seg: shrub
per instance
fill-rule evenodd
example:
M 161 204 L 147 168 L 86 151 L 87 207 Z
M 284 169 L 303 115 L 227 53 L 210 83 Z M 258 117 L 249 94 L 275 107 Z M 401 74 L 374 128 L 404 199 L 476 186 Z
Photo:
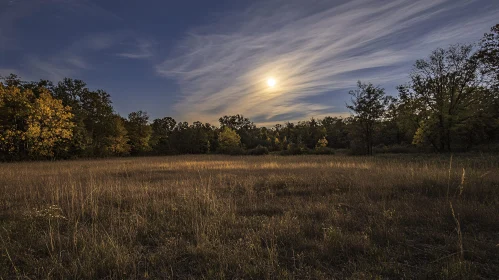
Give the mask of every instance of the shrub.
M 314 154 L 321 155 L 330 155 L 335 154 L 335 153 L 334 149 L 326 147 L 316 147 L 314 151 Z
M 245 150 L 241 147 L 230 147 L 232 148 L 227 148 L 222 151 L 220 151 L 221 153 L 229 155 L 244 155 L 246 154 Z
M 352 139 L 351 143 L 350 141 L 349 154 L 352 155 L 363 155 L 367 154 L 367 150 L 365 144 L 359 139 Z
M 380 145 L 374 148 L 374 153 L 416 153 L 420 151 L 415 146 L 407 145 L 392 145 L 390 146 Z
M 265 155 L 269 154 L 269 150 L 265 147 L 260 145 L 259 144 L 256 148 L 248 150 L 247 153 L 249 155 Z
M 306 154 L 310 153 L 309 149 L 304 146 L 305 145 L 300 145 L 292 143 L 290 143 L 289 145 L 288 143 L 287 149 L 282 151 L 281 154 L 282 155 L 297 155 Z

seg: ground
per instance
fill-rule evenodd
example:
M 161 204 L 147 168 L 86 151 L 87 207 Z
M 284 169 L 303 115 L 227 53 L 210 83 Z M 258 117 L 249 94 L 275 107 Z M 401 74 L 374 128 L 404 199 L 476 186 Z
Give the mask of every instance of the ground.
M 46 279 L 50 278 L 169 279 L 416 279 L 424 278 L 457 279 L 496 278 L 499 272 L 499 156 L 486 155 L 406 155 L 388 155 L 369 157 L 338 156 L 279 156 L 245 157 L 210 155 L 46 162 L 0 163 L 0 278 Z

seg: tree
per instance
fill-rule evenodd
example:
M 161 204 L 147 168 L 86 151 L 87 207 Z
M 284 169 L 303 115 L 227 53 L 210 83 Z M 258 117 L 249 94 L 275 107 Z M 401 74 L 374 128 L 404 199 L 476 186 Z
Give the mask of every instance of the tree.
M 0 80 L 4 81 L 1 83 L 4 84 L 5 87 L 9 87 L 22 88 L 22 87 L 24 83 L 18 75 L 12 73 L 5 77 L 1 76 L 0 75 Z
M 385 95 L 384 89 L 372 85 L 371 83 L 367 84 L 362 83 L 359 81 L 357 85 L 358 89 L 350 91 L 349 93 L 352 97 L 351 104 L 346 106 L 355 113 L 354 118 L 360 127 L 361 134 L 365 149 L 365 153 L 369 155 L 373 155 L 373 147 L 374 131 L 376 123 L 381 119 L 385 112 L 387 107 L 390 102 L 391 98 Z
M 169 117 L 165 117 L 160 119 L 155 119 L 151 125 L 152 132 L 150 140 L 150 144 L 151 148 L 159 154 L 166 154 L 174 152 L 171 146 L 171 136 L 174 131 L 176 124 L 175 119 Z
M 328 144 L 327 138 L 323 137 L 322 138 L 318 140 L 315 146 L 316 150 L 318 147 L 319 149 L 322 148 L 326 148 Z
M 128 115 L 128 119 L 125 123 L 126 130 L 128 131 L 129 143 L 131 150 L 131 154 L 136 155 L 150 150 L 149 142 L 151 135 L 152 131 L 151 127 L 148 123 L 149 117 L 147 113 L 142 111 L 136 111 L 138 112 L 133 112 Z
M 347 127 L 345 121 L 341 118 L 327 116 L 322 120 L 320 122 L 322 126 L 325 129 L 326 139 L 328 143 L 328 147 L 333 148 L 347 148 L 349 144 L 348 139 L 348 134 Z
M 208 123 L 203 124 L 199 121 L 195 121 L 189 128 L 191 131 L 190 136 L 191 134 L 190 149 L 190 153 L 196 153 L 194 154 L 202 153 L 206 153 L 210 152 L 213 141 L 214 143 L 215 134 L 212 126 Z
M 485 34 L 484 38 L 480 41 L 480 48 L 477 54 L 478 58 L 484 65 L 483 73 L 487 75 L 491 78 L 491 83 L 497 92 L 499 89 L 499 24 L 492 27 L 490 33 Z
M 92 91 L 88 89 L 83 81 L 66 78 L 51 89 L 53 96 L 61 100 L 63 104 L 71 107 L 74 118 L 75 126 L 73 130 L 74 137 L 72 142 L 70 155 L 103 156 L 111 149 L 107 146 L 109 137 L 114 137 L 109 132 L 120 128 L 110 128 L 109 125 L 118 123 L 114 120 L 114 112 L 109 94 L 102 90 Z
M 219 152 L 223 153 L 234 154 L 239 152 L 241 144 L 241 139 L 239 135 L 232 129 L 228 127 L 223 127 L 219 133 L 218 136 L 218 146 Z
M 68 106 L 63 106 L 61 101 L 53 98 L 47 90 L 40 89 L 40 94 L 37 99 L 30 89 L 22 89 L 13 86 L 5 87 L 0 83 L 0 145 L 3 158 L 8 159 L 39 158 L 50 158 L 54 156 L 58 149 L 62 149 L 66 148 L 65 143 L 72 138 L 72 134 L 73 122 L 71 121 L 72 115 Z
M 70 106 L 62 106 L 62 101 L 52 98 L 51 94 L 46 90 L 41 92 L 40 96 L 34 101 L 27 119 L 27 125 L 26 138 L 28 146 L 28 150 L 30 158 L 46 158 L 54 156 L 54 149 L 57 145 L 62 146 L 61 144 L 72 138 L 72 129 L 75 125 L 71 121 L 72 115 Z
M 0 83 L 0 149 L 3 159 L 20 159 L 26 156 L 27 152 L 26 142 L 25 141 L 26 137 L 27 125 L 26 121 L 30 113 L 31 102 L 34 97 L 30 91 L 22 91 L 19 87 L 11 85 L 9 86 L 5 86 Z
M 246 118 L 242 115 L 237 114 L 232 116 L 224 116 L 219 119 L 221 129 L 222 128 L 227 127 L 231 129 L 236 131 L 241 138 L 241 142 L 244 147 L 248 149 L 255 148 L 259 143 L 259 137 L 260 131 L 256 127 L 253 122 Z
M 113 115 L 110 120 L 108 124 L 108 131 L 107 135 L 105 139 L 105 149 L 101 155 L 107 156 L 112 155 L 124 156 L 129 154 L 131 149 L 130 145 L 128 143 L 129 140 L 127 131 L 125 127 L 125 120 L 121 117 L 117 115 Z
M 410 106 L 415 106 L 412 111 L 417 114 L 420 121 L 414 137 L 413 143 L 418 144 L 430 143 L 438 152 L 451 151 L 453 146 L 453 139 L 458 138 L 457 130 L 474 114 L 468 109 L 478 103 L 481 97 L 479 67 L 478 60 L 473 57 L 471 45 L 456 45 L 446 49 L 438 49 L 432 52 L 428 59 L 417 60 L 411 75 L 411 84 L 399 87 L 400 95 L 410 102 Z
M 247 118 L 246 118 L 242 115 L 236 114 L 238 115 L 228 116 L 224 116 L 220 118 L 219 119 L 220 125 L 223 129 L 223 127 L 227 127 L 233 130 L 238 131 L 242 129 L 249 130 L 253 130 L 256 126 Z

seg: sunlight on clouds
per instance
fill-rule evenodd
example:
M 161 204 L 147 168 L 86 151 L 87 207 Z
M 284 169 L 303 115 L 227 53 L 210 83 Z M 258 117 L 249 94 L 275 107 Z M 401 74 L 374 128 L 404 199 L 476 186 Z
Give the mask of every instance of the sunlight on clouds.
M 309 101 L 315 96 L 335 92 L 343 92 L 346 97 L 349 88 L 354 87 L 358 79 L 380 84 L 402 82 L 407 78 L 410 67 L 416 59 L 424 57 L 433 49 L 442 45 L 433 45 L 435 39 L 448 29 L 448 23 L 427 25 L 459 5 L 466 5 L 466 0 L 448 1 L 444 0 L 350 1 L 340 5 L 329 1 L 313 1 L 314 5 L 303 6 L 301 1 L 277 1 L 256 4 L 243 13 L 234 15 L 210 27 L 204 27 L 198 31 L 194 30 L 177 47 L 170 57 L 156 68 L 158 74 L 177 80 L 184 98 L 174 106 L 181 117 L 190 121 L 204 119 L 216 123 L 219 116 L 226 114 L 242 114 L 248 117 L 263 116 L 262 124 L 277 116 L 301 113 L 300 119 L 328 115 L 346 115 L 343 97 L 331 96 L 329 104 Z M 494 10 L 487 15 L 479 15 L 460 24 L 486 31 L 494 22 Z M 450 44 L 454 39 L 466 42 L 462 35 L 451 33 L 442 44 Z M 432 30 L 415 36 L 416 27 L 424 24 Z M 275 86 L 270 86 L 270 77 L 275 79 Z M 297 121 L 289 118 L 278 121 Z

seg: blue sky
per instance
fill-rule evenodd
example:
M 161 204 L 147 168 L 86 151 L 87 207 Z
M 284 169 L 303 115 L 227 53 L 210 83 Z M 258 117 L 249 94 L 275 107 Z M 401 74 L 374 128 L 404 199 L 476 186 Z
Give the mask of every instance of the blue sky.
M 27 80 L 49 79 L 55 81 L 68 77 L 82 79 L 93 89 L 101 88 L 111 94 L 115 109 L 125 117 L 130 111 L 145 110 L 154 118 L 169 116 L 185 121 L 206 121 L 216 124 L 218 117 L 227 114 L 242 114 L 261 125 L 319 117 L 349 115 L 344 103 L 349 100 L 348 91 L 360 80 L 382 86 L 390 93 L 395 94 L 395 86 L 407 82 L 414 60 L 427 57 L 433 49 L 457 43 L 474 43 L 499 21 L 499 1 L 495 0 L 352 0 L 269 0 L 265 1 L 225 0 L 140 1 L 122 0 L 0 0 L 0 75 L 15 73 Z M 278 83 L 271 89 L 266 82 L 270 76 Z

